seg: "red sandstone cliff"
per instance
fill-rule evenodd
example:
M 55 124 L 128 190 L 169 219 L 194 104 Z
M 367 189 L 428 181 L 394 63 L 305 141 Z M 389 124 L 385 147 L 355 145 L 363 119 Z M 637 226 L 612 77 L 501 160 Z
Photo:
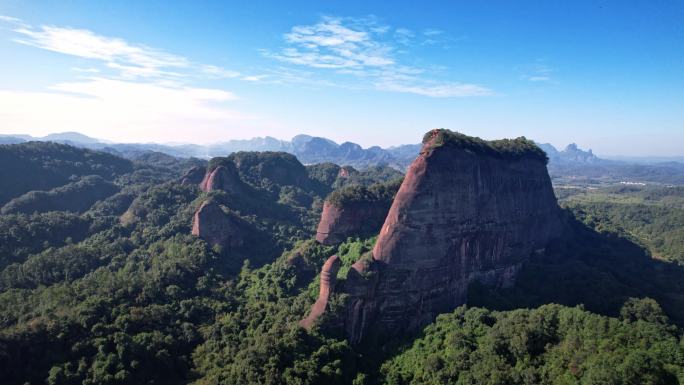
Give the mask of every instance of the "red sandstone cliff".
M 411 166 L 396 196 L 380 233 L 370 263 L 357 263 L 351 269 L 344 289 L 351 298 L 345 322 L 348 335 L 353 344 L 359 342 L 370 328 L 392 336 L 407 330 L 413 330 L 433 320 L 437 314 L 451 310 L 464 302 L 468 285 L 475 280 L 497 285 L 511 285 L 519 267 L 532 253 L 541 251 L 549 241 L 561 233 L 558 208 L 547 171 L 545 156 L 526 140 L 487 142 L 442 130 L 434 130 L 427 136 L 420 154 Z
M 320 221 L 317 230 L 316 239 L 319 243 L 327 245 L 334 245 L 345 241 L 348 237 L 370 235 L 378 230 L 382 224 L 388 210 L 388 206 L 377 202 L 363 202 L 354 204 L 344 205 L 337 204 L 325 201 Z
M 181 184 L 186 185 L 197 185 L 201 183 L 206 172 L 206 167 L 200 166 L 196 166 L 191 168 L 188 172 L 180 178 Z
M 393 198 L 399 188 L 399 184 L 396 180 L 391 182 L 379 183 L 368 187 L 357 185 L 348 186 L 334 191 L 325 201 L 320 221 L 317 230 L 316 240 L 321 244 L 330 245 L 341 243 L 349 237 L 368 237 L 378 233 L 381 227 L 392 203 Z
M 335 254 L 326 260 L 321 270 L 319 295 L 308 316 L 304 320 L 300 321 L 300 325 L 307 329 L 310 329 L 318 318 L 323 314 L 326 309 L 329 297 L 332 292 L 336 282 L 336 278 L 340 265 L 339 259 Z
M 238 219 L 224 212 L 221 208 L 219 204 L 211 200 L 202 203 L 195 213 L 193 219 L 192 234 L 201 238 L 213 245 L 220 245 L 224 247 L 239 247 L 243 245 L 244 232 L 242 229 Z
M 217 190 L 222 190 L 227 192 L 238 193 L 242 192 L 246 189 L 244 183 L 240 178 L 238 173 L 233 163 L 227 162 L 212 169 L 207 170 L 207 171 L 200 183 L 200 190 L 207 192 Z

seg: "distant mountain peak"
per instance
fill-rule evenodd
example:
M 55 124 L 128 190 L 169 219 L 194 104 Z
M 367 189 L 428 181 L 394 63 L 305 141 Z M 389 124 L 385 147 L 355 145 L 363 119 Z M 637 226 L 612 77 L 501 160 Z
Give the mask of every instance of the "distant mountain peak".
M 66 141 L 78 143 L 100 143 L 101 141 L 97 139 L 88 136 L 78 132 L 70 131 L 68 132 L 56 133 L 50 134 L 41 138 L 41 140 L 48 141 L 52 141 L 61 142 Z

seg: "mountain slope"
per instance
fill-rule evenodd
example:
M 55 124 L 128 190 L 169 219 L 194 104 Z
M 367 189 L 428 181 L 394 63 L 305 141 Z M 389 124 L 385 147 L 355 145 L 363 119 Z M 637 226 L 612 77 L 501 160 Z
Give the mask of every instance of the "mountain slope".
M 49 142 L 28 142 L 14 145 L 0 145 L 0 204 L 4 204 L 11 199 L 32 190 L 48 190 L 68 183 L 72 176 L 98 175 L 106 180 L 111 180 L 117 176 L 133 171 L 133 162 L 105 153 Z

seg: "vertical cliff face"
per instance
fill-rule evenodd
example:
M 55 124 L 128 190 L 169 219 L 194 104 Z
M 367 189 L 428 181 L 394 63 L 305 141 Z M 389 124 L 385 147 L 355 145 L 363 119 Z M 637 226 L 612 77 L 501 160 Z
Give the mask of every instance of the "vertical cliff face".
M 211 200 L 204 201 L 194 214 L 193 221 L 192 234 L 205 240 L 212 245 L 218 245 L 231 248 L 235 247 L 239 247 L 243 245 L 245 232 L 244 232 L 238 219 L 224 212 L 221 208 L 219 204 Z
M 321 270 L 320 281 L 319 295 L 308 316 L 300 322 L 300 325 L 307 329 L 310 329 L 318 318 L 323 314 L 327 306 L 329 297 L 333 290 L 336 282 L 336 278 L 340 265 L 339 259 L 335 254 L 326 260 Z
M 208 169 L 200 183 L 200 190 L 207 192 L 217 190 L 221 190 L 237 194 L 243 192 L 245 189 L 244 183 L 240 178 L 234 164 L 230 162 L 225 162 L 212 169 Z
M 348 186 L 337 190 L 330 194 L 325 201 L 320 221 L 317 230 L 316 240 L 320 243 L 327 245 L 332 245 L 340 243 L 353 236 L 368 237 L 377 234 L 385 219 L 392 203 L 393 198 L 399 187 L 399 181 L 391 181 L 383 183 L 378 183 L 368 187 L 357 185 Z
M 180 178 L 181 184 L 186 185 L 197 185 L 201 183 L 206 173 L 206 167 L 200 166 L 193 167 Z
M 534 253 L 542 252 L 546 244 L 561 232 L 558 208 L 546 168 L 546 157 L 540 149 L 524 139 L 487 142 L 443 130 L 434 130 L 426 135 L 421 153 L 411 166 L 395 198 L 378 238 L 371 261 L 357 263 L 351 270 L 344 288 L 351 298 L 346 321 L 347 334 L 352 342 L 359 342 L 370 328 L 390 335 L 417 328 L 434 319 L 437 314 L 450 310 L 463 303 L 468 285 L 476 279 L 495 285 L 511 285 L 521 263 Z
M 334 245 L 342 242 L 351 236 L 368 236 L 379 229 L 382 224 L 387 211 L 388 207 L 376 202 L 363 202 L 345 205 L 337 204 L 325 201 L 320 221 L 317 229 L 316 240 L 320 243 L 326 245 Z

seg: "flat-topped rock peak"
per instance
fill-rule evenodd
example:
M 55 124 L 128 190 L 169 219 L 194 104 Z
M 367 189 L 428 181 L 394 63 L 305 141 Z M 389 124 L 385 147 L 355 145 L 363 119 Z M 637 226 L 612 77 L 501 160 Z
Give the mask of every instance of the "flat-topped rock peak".
M 561 234 L 560 213 L 546 168 L 546 155 L 534 143 L 523 138 L 510 140 L 486 141 L 445 130 L 434 130 L 426 134 L 420 154 L 411 165 L 396 195 L 380 232 L 370 261 L 359 261 L 351 268 L 343 289 L 351 297 L 344 323 L 350 340 L 359 343 L 370 329 L 389 335 L 415 330 L 433 320 L 437 314 L 448 311 L 464 303 L 469 284 L 476 280 L 492 285 L 511 286 L 522 263 L 535 253 L 541 253 L 550 240 Z

